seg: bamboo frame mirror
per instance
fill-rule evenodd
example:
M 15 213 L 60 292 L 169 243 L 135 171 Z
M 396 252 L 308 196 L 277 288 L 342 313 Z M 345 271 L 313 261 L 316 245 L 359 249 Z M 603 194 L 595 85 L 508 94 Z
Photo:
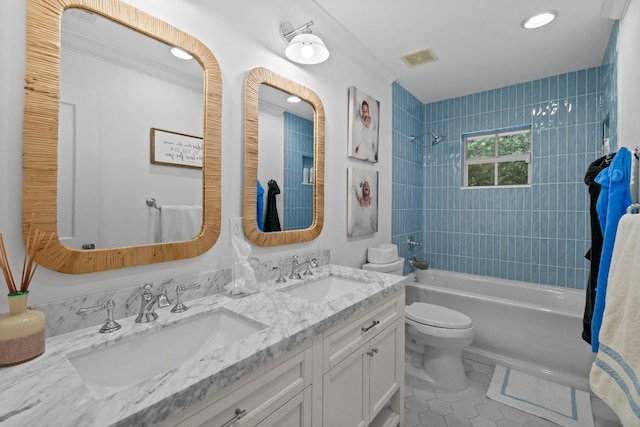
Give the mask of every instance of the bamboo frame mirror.
M 245 81 L 245 152 L 244 205 L 243 222 L 245 234 L 250 241 L 259 246 L 273 246 L 304 242 L 315 239 L 322 230 L 324 219 L 324 128 L 325 118 L 323 105 L 319 97 L 311 90 L 303 86 L 264 68 L 254 68 L 248 75 Z M 297 96 L 311 105 L 314 111 L 313 134 L 313 200 L 313 218 L 310 226 L 306 229 L 269 232 L 263 232 L 258 227 L 256 206 L 257 194 L 259 134 L 258 130 L 259 94 L 260 85 L 266 85 Z
M 54 271 L 77 274 L 95 272 L 194 257 L 202 254 L 212 247 L 219 235 L 221 218 L 221 75 L 216 58 L 199 40 L 119 0 L 28 0 L 27 14 L 24 129 L 23 150 L 23 235 L 26 241 L 30 226 L 55 235 L 47 250 L 40 250 L 36 258 L 38 263 Z M 62 13 L 69 8 L 80 8 L 97 14 L 152 38 L 191 53 L 204 70 L 204 106 L 202 184 L 202 226 L 200 232 L 193 240 L 104 249 L 86 250 L 71 249 L 60 242 L 57 233 L 58 128 L 59 121 L 61 30 Z

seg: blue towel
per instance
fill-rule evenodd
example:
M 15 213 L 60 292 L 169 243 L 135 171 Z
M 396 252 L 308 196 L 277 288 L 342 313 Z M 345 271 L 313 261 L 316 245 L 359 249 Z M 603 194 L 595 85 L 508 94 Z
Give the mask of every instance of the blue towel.
M 259 181 L 257 181 L 257 209 L 256 214 L 257 220 L 257 224 L 260 231 L 264 231 L 264 200 L 263 196 L 264 194 L 264 190 Z
M 592 321 L 592 351 L 597 352 L 599 348 L 599 335 L 605 307 L 607 284 L 612 257 L 616 233 L 620 219 L 625 213 L 626 209 L 632 202 L 630 188 L 631 162 L 631 152 L 623 147 L 617 153 L 613 159 L 610 166 L 599 173 L 595 181 L 602 186 L 596 207 L 604 239 L 597 282 L 595 303 Z

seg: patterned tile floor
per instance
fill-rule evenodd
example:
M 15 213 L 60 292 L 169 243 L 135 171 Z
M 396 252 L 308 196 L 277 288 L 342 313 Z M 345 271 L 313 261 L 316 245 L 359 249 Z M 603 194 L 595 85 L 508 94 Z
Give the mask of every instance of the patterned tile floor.
M 557 424 L 489 399 L 486 394 L 495 368 L 469 359 L 463 359 L 469 382 L 468 388 L 462 391 L 456 392 L 434 389 L 427 384 L 410 376 L 406 377 L 405 394 L 405 422 L 404 427 L 551 427 Z M 596 397 L 592 396 L 591 400 L 594 417 L 595 427 L 617 427 L 621 426 L 616 416 L 606 404 Z

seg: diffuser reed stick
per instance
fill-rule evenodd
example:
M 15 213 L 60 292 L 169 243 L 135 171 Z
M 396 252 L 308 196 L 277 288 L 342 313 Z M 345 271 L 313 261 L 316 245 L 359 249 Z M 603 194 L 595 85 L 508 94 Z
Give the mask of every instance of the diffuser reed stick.
M 3 238 L 0 232 L 0 268 L 2 269 L 7 285 L 9 289 L 9 293 L 17 293 L 17 291 L 9 263 L 8 258 L 5 247 Z
M 1 232 L 0 235 L 0 268 L 2 269 L 10 294 L 21 293 L 27 292 L 30 284 L 37 269 L 38 265 L 35 259 L 38 249 L 46 238 L 47 233 L 36 229 L 33 233 L 30 225 L 27 237 L 20 287 L 17 287 L 9 262 Z M 48 249 L 53 237 L 53 233 L 51 233 L 45 246 L 44 250 Z

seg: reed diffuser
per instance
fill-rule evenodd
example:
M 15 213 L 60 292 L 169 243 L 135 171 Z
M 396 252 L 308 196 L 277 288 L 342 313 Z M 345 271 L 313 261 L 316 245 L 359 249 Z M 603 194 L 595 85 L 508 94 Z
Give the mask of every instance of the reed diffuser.
M 20 283 L 18 288 L 11 269 L 2 235 L 0 232 L 0 264 L 9 292 L 8 296 L 10 312 L 0 318 L 0 366 L 6 366 L 18 364 L 32 359 L 42 354 L 45 347 L 45 315 L 40 311 L 27 309 L 27 303 L 29 292 L 28 288 L 39 265 L 34 261 L 38 250 L 47 237 L 47 233 L 37 230 L 32 233 L 32 228 L 30 224 L 28 233 Z M 53 235 L 51 233 L 45 246 L 45 251 L 51 242 Z

